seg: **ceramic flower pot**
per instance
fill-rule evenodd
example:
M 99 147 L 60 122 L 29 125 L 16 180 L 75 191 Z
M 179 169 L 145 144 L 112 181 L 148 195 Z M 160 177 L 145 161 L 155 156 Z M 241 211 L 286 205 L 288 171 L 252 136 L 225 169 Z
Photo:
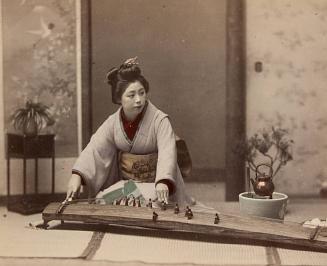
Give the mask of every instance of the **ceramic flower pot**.
M 272 199 L 260 197 L 257 197 L 254 192 L 244 192 L 239 194 L 239 198 L 240 210 L 241 214 L 246 215 L 263 217 L 275 219 L 279 219 L 283 220 L 285 213 L 288 200 L 288 196 L 282 193 L 274 192 L 272 196 Z
M 35 120 L 33 119 L 29 119 L 31 120 L 27 120 L 23 127 L 23 134 L 27 135 L 28 136 L 36 136 L 38 133 L 38 126 Z

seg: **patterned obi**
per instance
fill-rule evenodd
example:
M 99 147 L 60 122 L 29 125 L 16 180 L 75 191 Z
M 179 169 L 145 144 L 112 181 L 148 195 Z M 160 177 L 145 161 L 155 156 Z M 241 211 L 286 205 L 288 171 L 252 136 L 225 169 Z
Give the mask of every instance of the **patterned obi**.
M 133 180 L 137 182 L 143 182 L 148 183 L 155 182 L 156 174 L 156 170 L 158 157 L 157 153 L 148 154 L 144 155 L 138 155 L 125 152 L 119 152 L 119 169 L 122 179 L 129 179 Z

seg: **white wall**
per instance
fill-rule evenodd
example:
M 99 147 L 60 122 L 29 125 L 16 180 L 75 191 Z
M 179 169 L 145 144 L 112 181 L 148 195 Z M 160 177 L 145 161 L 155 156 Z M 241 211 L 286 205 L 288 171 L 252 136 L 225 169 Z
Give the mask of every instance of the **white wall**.
M 291 135 L 295 142 L 294 149 L 294 159 L 276 178 L 277 190 L 293 194 L 318 194 L 321 181 L 327 180 L 327 92 L 326 88 L 327 80 L 327 30 L 326 26 L 327 20 L 327 1 L 313 0 L 248 0 L 246 13 L 247 45 L 247 129 L 249 135 L 261 128 L 279 124 L 290 129 Z M 254 71 L 254 64 L 258 61 L 263 62 L 263 70 L 260 74 Z

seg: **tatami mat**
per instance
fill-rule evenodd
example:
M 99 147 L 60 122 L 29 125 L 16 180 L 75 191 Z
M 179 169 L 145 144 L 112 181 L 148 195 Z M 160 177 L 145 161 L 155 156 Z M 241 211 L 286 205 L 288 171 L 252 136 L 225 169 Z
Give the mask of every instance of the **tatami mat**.
M 326 266 L 327 264 L 327 253 L 323 253 L 304 251 L 295 250 L 281 249 L 279 248 L 277 249 L 280 260 L 280 264 L 283 265 L 299 265 L 322 266 Z
M 41 220 L 41 214 L 26 216 L 10 212 L 6 212 L 4 208 L 1 208 L 0 217 L 0 257 L 61 257 L 72 258 L 81 256 L 91 239 L 93 232 L 83 231 L 59 230 L 53 230 L 33 229 L 27 228 L 29 222 L 34 221 Z
M 106 234 L 100 247 L 93 258 L 93 260 L 103 260 L 127 262 L 134 261 L 139 261 L 149 263 L 169 263 L 173 264 L 182 263 L 190 263 L 202 265 L 218 264 L 225 265 L 236 265 L 242 262 L 242 265 L 257 265 L 267 264 L 265 247 L 228 244 L 212 243 L 187 240 L 180 240 L 164 238 L 158 238 L 143 236 L 139 236 L 116 234 Z

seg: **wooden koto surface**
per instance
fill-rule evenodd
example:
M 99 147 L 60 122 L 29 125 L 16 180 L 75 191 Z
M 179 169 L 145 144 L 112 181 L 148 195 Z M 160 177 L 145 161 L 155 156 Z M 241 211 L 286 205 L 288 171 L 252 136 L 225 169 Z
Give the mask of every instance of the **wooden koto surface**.
M 304 227 L 298 223 L 261 218 L 242 216 L 229 215 L 219 213 L 220 220 L 218 224 L 214 224 L 215 213 L 193 212 L 193 218 L 189 220 L 185 216 L 185 210 L 181 209 L 178 214 L 174 214 L 173 208 L 167 208 L 167 210 L 163 210 L 156 208 L 137 207 L 80 203 L 69 204 L 63 208 L 61 213 L 56 213 L 61 203 L 51 203 L 43 210 L 42 217 L 46 223 L 52 220 L 73 221 L 77 221 L 91 223 L 119 225 L 157 229 L 161 229 L 179 232 L 185 232 L 198 233 L 213 236 L 217 236 L 217 241 L 221 238 L 241 239 L 265 242 L 269 244 L 281 244 L 289 247 L 321 251 L 327 251 L 327 228 L 312 228 Z M 157 221 L 153 222 L 153 210 L 158 214 Z

